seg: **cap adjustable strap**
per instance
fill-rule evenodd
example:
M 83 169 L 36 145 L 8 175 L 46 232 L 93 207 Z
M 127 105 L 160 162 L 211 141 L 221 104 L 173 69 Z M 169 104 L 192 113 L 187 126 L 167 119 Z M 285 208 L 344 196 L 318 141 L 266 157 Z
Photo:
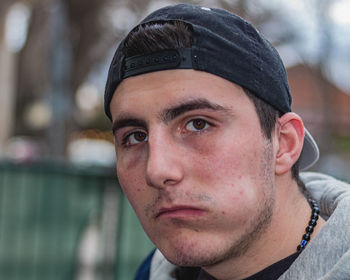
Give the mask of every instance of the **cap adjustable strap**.
M 183 48 L 181 49 L 166 50 L 149 54 L 143 55 L 139 55 L 131 57 L 125 59 L 122 79 L 132 76 L 145 73 L 169 69 L 192 69 L 191 48 Z

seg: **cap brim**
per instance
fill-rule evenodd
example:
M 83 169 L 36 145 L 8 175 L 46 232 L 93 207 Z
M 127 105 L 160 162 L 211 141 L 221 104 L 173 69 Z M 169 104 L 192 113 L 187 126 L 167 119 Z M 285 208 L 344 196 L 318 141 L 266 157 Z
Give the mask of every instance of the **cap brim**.
M 319 158 L 319 150 L 317 145 L 315 141 L 307 129 L 305 129 L 305 133 L 303 149 L 302 150 L 299 161 L 300 170 L 305 170 L 309 168 L 315 164 Z

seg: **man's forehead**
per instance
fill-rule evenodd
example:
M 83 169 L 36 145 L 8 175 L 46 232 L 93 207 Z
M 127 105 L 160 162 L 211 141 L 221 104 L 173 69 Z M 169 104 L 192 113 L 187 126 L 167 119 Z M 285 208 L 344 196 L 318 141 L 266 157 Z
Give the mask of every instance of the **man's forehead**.
M 204 108 L 224 107 L 228 101 L 232 101 L 245 94 L 240 86 L 222 78 L 206 72 L 191 70 L 184 70 L 171 70 L 148 73 L 125 79 L 116 90 L 111 103 L 111 111 L 114 119 L 121 114 L 125 115 L 133 112 L 146 111 L 151 108 L 157 108 L 161 111 L 170 111 L 171 108 L 179 107 Z M 165 120 L 170 118 L 163 117 Z

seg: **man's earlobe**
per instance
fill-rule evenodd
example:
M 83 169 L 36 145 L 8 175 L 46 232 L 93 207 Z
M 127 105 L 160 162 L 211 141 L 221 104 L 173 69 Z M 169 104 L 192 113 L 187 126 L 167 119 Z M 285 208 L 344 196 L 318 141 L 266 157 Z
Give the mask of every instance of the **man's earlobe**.
M 275 168 L 275 172 L 277 175 L 281 175 L 289 171 L 298 159 L 301 153 L 303 145 L 305 132 L 303 123 L 301 119 L 297 114 L 293 113 L 287 113 L 278 119 L 279 124 L 278 135 L 278 148 L 276 156 Z

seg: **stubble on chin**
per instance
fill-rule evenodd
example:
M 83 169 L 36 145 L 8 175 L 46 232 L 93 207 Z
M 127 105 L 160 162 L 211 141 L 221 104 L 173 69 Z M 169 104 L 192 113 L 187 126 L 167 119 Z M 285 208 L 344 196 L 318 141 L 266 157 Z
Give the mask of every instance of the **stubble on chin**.
M 174 253 L 169 261 L 177 265 L 187 267 L 205 267 L 209 268 L 229 259 L 233 260 L 242 257 L 260 237 L 264 233 L 271 221 L 273 210 L 274 200 L 266 201 L 263 206 L 262 206 L 258 216 L 251 220 L 249 225 L 244 233 L 240 237 L 239 239 L 227 242 L 228 244 L 220 246 L 222 250 L 218 247 L 213 247 L 213 244 L 208 243 L 206 244 L 200 244 L 197 246 L 182 242 L 181 245 L 174 246 Z

